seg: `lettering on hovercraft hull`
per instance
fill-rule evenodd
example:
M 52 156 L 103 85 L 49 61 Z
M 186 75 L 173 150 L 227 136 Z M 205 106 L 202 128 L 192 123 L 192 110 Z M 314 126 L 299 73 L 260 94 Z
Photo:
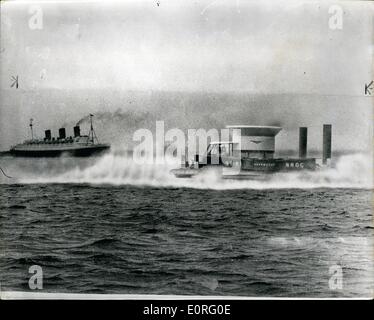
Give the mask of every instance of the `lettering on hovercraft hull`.
M 304 169 L 310 170 L 314 170 L 316 167 L 316 163 L 315 159 L 266 159 L 262 160 L 260 159 L 256 159 L 244 158 L 241 162 L 241 170 L 268 171 L 289 171 L 306 170 Z

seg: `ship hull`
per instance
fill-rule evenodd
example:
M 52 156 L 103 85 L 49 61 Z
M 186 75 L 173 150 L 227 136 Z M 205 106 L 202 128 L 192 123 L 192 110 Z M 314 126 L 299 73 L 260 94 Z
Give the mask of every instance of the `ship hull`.
M 58 157 L 62 156 L 75 157 L 88 157 L 101 154 L 110 150 L 110 146 L 105 145 L 100 146 L 91 146 L 82 148 L 60 149 L 40 149 L 36 150 L 18 149 L 14 149 L 10 150 L 10 154 L 17 157 Z
M 254 180 L 267 180 L 277 173 L 282 173 L 306 171 L 313 171 L 317 169 L 315 158 L 303 159 L 256 159 L 246 158 L 241 160 L 241 164 L 240 168 L 230 167 L 223 165 L 199 165 L 199 168 L 182 168 L 174 169 L 170 171 L 176 178 L 191 178 L 208 170 L 216 170 L 223 179 Z
M 222 170 L 217 171 L 218 175 L 223 179 L 234 180 L 254 180 L 259 181 L 257 180 L 265 181 L 271 179 L 275 175 L 281 173 L 289 173 L 294 171 L 285 170 L 279 171 L 273 171 L 271 172 L 267 171 L 263 171 L 255 170 L 257 171 L 247 170 L 242 170 L 237 173 L 232 173 L 228 172 L 223 174 Z M 169 172 L 177 178 L 185 179 L 192 178 L 201 174 L 205 171 L 204 170 L 198 169 L 188 169 L 180 168 L 178 169 L 174 169 Z M 302 170 L 305 171 L 314 171 L 312 170 Z M 219 169 L 218 167 L 213 169 Z

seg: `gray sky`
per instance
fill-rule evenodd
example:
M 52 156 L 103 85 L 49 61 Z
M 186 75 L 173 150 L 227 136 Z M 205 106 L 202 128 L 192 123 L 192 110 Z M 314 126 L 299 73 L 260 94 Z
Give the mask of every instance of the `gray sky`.
M 329 3 L 307 2 L 258 1 L 254 2 L 221 0 L 192 2 L 170 0 L 161 2 L 159 7 L 156 1 L 125 1 L 121 3 L 68 3 L 40 4 L 43 14 L 43 30 L 31 30 L 28 25 L 30 4 L 2 3 L 2 56 L 2 86 L 8 86 L 10 73 L 21 74 L 24 88 L 85 88 L 112 87 L 124 89 L 242 91 L 257 93 L 289 92 L 361 95 L 362 84 L 370 79 L 371 51 L 371 12 L 356 3 L 343 3 L 343 30 L 331 30 L 328 26 L 329 16 Z
M 112 3 L 74 3 L 65 1 L 39 4 L 43 14 L 43 26 L 41 30 L 31 30 L 29 24 L 33 3 L 1 3 L 1 42 L 0 65 L 1 115 L 4 120 L 10 111 L 8 105 L 25 103 L 25 98 L 19 98 L 11 86 L 11 75 L 19 75 L 20 92 L 26 92 L 27 98 L 34 93 L 34 101 L 41 103 L 35 96 L 42 91 L 54 89 L 68 92 L 72 90 L 162 91 L 199 92 L 238 92 L 256 95 L 278 94 L 344 97 L 348 97 L 351 103 L 356 96 L 360 110 L 352 106 L 352 118 L 355 122 L 366 121 L 363 126 L 371 126 L 367 118 L 372 101 L 368 98 L 363 97 L 364 85 L 372 80 L 372 8 L 368 2 L 256 1 L 198 1 L 165 0 L 153 1 L 127 1 Z M 338 30 L 329 29 L 330 6 L 337 3 L 343 8 L 343 28 Z M 70 106 L 66 106 L 65 112 L 80 112 Z M 126 108 L 118 101 L 120 108 Z M 337 120 L 341 115 L 336 111 Z

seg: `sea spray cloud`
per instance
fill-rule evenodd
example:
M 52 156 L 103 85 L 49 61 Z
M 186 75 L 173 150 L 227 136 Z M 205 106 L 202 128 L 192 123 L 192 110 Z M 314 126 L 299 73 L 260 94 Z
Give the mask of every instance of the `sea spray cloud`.
M 52 171 L 36 172 L 30 172 L 19 180 L 20 183 L 78 183 L 124 185 L 163 187 L 177 187 L 224 190 L 235 189 L 281 189 L 290 188 L 301 189 L 324 188 L 348 188 L 369 189 L 373 188 L 372 169 L 372 160 L 371 155 L 359 153 L 342 156 L 337 159 L 335 167 L 312 172 L 284 173 L 275 174 L 269 181 L 244 181 L 224 180 L 214 171 L 207 171 L 195 179 L 177 179 L 170 172 L 178 163 L 169 158 L 168 163 L 160 164 L 141 164 L 135 163 L 130 155 L 111 152 L 88 166 L 82 167 L 67 168 L 65 172 L 56 173 Z

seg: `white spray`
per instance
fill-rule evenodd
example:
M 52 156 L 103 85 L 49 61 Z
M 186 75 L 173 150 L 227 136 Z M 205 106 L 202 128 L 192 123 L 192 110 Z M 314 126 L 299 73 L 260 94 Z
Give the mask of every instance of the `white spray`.
M 189 179 L 176 178 L 169 172 L 180 165 L 169 160 L 167 164 L 138 164 L 134 162 L 131 156 L 110 152 L 87 166 L 81 167 L 76 166 L 67 168 L 62 172 L 55 173 L 51 171 L 26 174 L 16 182 L 21 183 L 77 183 L 123 185 L 163 187 L 180 187 L 204 189 L 273 189 L 296 188 L 360 188 L 371 189 L 373 185 L 372 156 L 363 154 L 354 154 L 343 156 L 337 159 L 334 168 L 321 169 L 313 172 L 277 173 L 270 180 L 261 181 L 246 180 L 242 181 L 221 179 L 215 172 L 208 172 Z

